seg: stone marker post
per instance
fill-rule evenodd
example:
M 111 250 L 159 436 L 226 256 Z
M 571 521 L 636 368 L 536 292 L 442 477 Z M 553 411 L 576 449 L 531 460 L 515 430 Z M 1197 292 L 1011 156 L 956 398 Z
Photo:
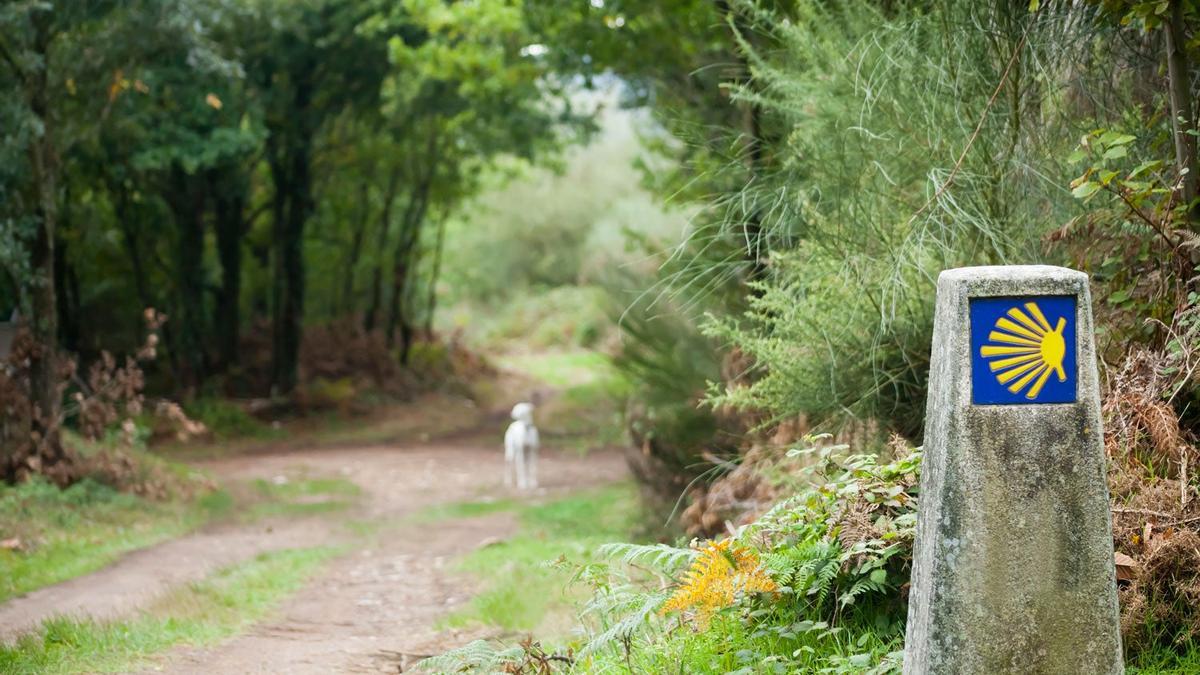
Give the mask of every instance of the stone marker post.
M 905 675 L 944 674 L 1093 675 L 1123 673 L 1110 518 L 1087 274 L 1051 266 L 999 266 L 952 269 L 938 278 L 919 510 L 904 663 Z

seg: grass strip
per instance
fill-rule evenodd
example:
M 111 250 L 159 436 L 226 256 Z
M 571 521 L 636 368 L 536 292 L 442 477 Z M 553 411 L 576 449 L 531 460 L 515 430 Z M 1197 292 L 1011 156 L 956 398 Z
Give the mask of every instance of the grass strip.
M 459 563 L 459 568 L 470 573 L 482 582 L 484 589 L 463 609 L 450 615 L 442 623 L 449 628 L 481 624 L 511 631 L 537 630 L 539 636 L 554 636 L 573 623 L 573 604 L 578 598 L 565 588 L 570 577 L 569 572 L 547 564 L 563 556 L 574 562 L 590 562 L 597 546 L 610 541 L 627 540 L 639 524 L 640 509 L 636 488 L 630 482 L 620 482 L 542 504 L 518 506 L 511 502 L 467 503 L 442 509 L 446 517 L 463 517 L 513 508 L 519 509 L 521 529 L 515 536 L 472 552 Z
M 15 486 L 0 486 L 0 539 L 13 542 L 15 547 L 0 549 L 0 602 L 25 593 L 98 570 L 126 553 L 179 536 L 230 510 L 232 501 L 228 494 L 219 491 L 190 502 L 159 502 L 122 493 L 89 479 L 62 490 L 42 479 Z
M 0 672 L 18 674 L 38 674 L 86 672 L 126 672 L 157 654 L 180 644 L 207 645 L 232 636 L 263 617 L 285 597 L 298 589 L 328 559 L 339 553 L 339 549 L 328 547 L 289 549 L 262 554 L 250 561 L 224 569 L 203 581 L 187 585 L 168 593 L 140 615 L 126 620 L 98 621 L 88 619 L 56 618 L 45 621 L 38 631 L 25 635 L 12 645 L 0 645 Z

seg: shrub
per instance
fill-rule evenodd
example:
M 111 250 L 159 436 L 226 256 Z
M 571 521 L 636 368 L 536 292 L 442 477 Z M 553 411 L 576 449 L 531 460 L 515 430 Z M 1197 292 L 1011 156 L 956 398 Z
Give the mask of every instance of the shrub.
M 664 300 L 653 301 L 645 297 L 620 314 L 621 344 L 613 363 L 630 385 L 626 421 L 633 443 L 626 456 L 637 479 L 661 499 L 674 500 L 702 471 L 699 465 L 704 452 L 720 456 L 734 454 L 742 428 L 738 419 L 719 415 L 714 409 L 700 406 L 708 383 L 722 380 L 722 352 L 715 343 L 700 333 L 692 317 Z
M 834 3 L 805 0 L 775 11 L 771 2 L 740 3 L 762 35 L 746 36 L 753 78 L 735 89 L 735 96 L 782 132 L 763 141 L 770 162 L 738 192 L 717 201 L 724 217 L 695 233 L 702 241 L 739 235 L 763 269 L 749 294 L 750 310 L 742 316 L 719 315 L 708 327 L 709 334 L 742 350 L 755 362 L 757 381 L 718 393 L 713 400 L 782 417 L 808 412 L 816 423 L 853 416 L 874 420 L 915 440 L 921 436 L 935 280 L 941 270 L 965 265 L 1031 263 L 1065 258 L 1065 249 L 1043 245 L 1043 237 L 1064 223 L 1092 221 L 1066 186 L 1078 172 L 1069 161 L 1078 138 L 1144 104 L 1126 91 L 1142 71 L 1112 67 L 1132 58 L 1088 6 L 1043 3 L 1036 13 L 1017 3 L 943 3 L 886 7 L 868 0 Z M 1112 96 L 1090 98 L 1084 91 L 1102 91 Z M 1101 43 L 1107 58 L 1093 58 Z
M 577 568 L 575 578 L 593 587 L 593 597 L 583 609 L 585 639 L 575 661 L 556 661 L 553 666 L 575 672 L 605 672 L 619 668 L 634 672 L 897 672 L 906 608 L 900 589 L 908 578 L 915 521 L 915 487 L 921 456 L 917 451 L 883 464 L 872 456 L 847 454 L 845 445 L 793 451 L 777 459 L 778 478 L 800 491 L 727 540 L 695 543 L 686 548 L 663 545 L 611 544 L 599 549 L 606 561 Z M 442 672 L 484 672 L 472 668 L 501 670 L 526 658 L 523 650 L 475 643 L 427 664 Z
M 241 406 L 229 400 L 220 398 L 207 397 L 195 399 L 184 406 L 188 416 L 200 422 L 212 433 L 216 440 L 226 440 L 239 437 L 257 436 L 269 433 L 269 427 L 255 418 Z
M 1113 502 L 1113 538 L 1118 557 L 1123 640 L 1132 654 L 1158 652 L 1179 653 L 1195 642 L 1200 633 L 1200 500 L 1193 466 L 1199 456 L 1193 433 L 1182 426 L 1173 405 L 1184 391 L 1195 386 L 1196 365 L 1200 362 L 1200 331 L 1194 310 L 1177 313 L 1173 324 L 1164 330 L 1172 338 L 1163 351 L 1134 348 L 1120 366 L 1108 372 L 1103 401 L 1106 451 L 1110 460 L 1109 481 Z

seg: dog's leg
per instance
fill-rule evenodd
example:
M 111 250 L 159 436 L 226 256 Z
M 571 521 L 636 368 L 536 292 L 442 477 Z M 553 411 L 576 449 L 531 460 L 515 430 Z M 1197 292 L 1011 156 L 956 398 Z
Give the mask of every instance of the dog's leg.
M 504 482 L 506 486 L 510 488 L 514 486 L 515 478 L 514 449 L 511 441 L 506 435 L 504 452 L 505 456 L 504 477 Z
M 528 467 L 526 465 L 526 453 L 524 453 L 524 441 L 516 447 L 517 483 L 517 489 L 522 490 L 527 489 L 529 485 Z
M 537 427 L 530 424 L 526 430 L 525 445 L 531 472 L 532 480 L 532 487 L 536 488 L 538 484 L 537 479 L 537 468 L 538 456 L 540 448 L 540 435 Z
M 535 443 L 528 446 L 526 453 L 527 460 L 529 467 L 530 487 L 534 489 L 538 487 L 537 471 L 538 453 L 538 445 Z

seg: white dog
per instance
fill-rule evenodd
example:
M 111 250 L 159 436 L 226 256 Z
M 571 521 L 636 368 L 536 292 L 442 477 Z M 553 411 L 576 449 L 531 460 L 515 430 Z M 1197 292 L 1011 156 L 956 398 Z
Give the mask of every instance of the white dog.
M 525 401 L 515 405 L 511 413 L 513 421 L 507 429 L 504 440 L 506 465 L 505 474 L 505 482 L 510 487 L 515 484 L 521 490 L 537 488 L 537 458 L 539 447 L 539 433 L 533 422 L 534 405 Z

